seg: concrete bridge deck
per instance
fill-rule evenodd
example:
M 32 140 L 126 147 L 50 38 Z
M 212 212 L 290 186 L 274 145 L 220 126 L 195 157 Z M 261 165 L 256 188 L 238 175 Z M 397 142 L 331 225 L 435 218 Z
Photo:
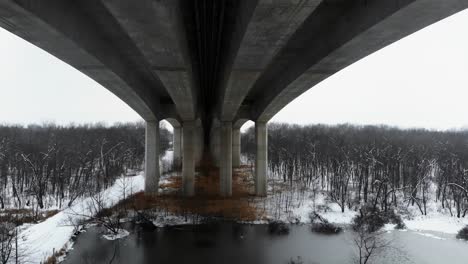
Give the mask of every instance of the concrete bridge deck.
M 240 126 L 249 119 L 255 122 L 256 143 L 256 194 L 266 196 L 267 150 L 267 122 L 287 104 L 311 87 L 358 60 L 416 31 L 468 7 L 468 0 L 192 0 L 143 0 L 135 1 L 113 0 L 0 0 L 0 26 L 64 61 L 98 82 L 123 100 L 146 120 L 146 191 L 157 192 L 159 179 L 158 149 L 159 145 L 159 120 L 167 119 L 174 127 L 174 140 L 175 158 L 182 161 L 183 188 L 186 196 L 194 195 L 194 168 L 204 150 L 209 150 L 221 169 L 220 195 L 228 196 L 232 195 L 232 167 L 240 165 Z

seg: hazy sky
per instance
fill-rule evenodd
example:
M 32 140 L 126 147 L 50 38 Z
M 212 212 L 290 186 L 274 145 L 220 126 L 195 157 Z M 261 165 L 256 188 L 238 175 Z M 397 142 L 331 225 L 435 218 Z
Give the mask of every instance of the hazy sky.
M 465 31 L 468 26 L 468 11 L 466 10 L 434 25 L 420 31 L 402 40 L 359 61 L 312 88 L 287 106 L 272 119 L 276 121 L 305 124 L 310 123 L 327 123 L 387 124 L 405 127 L 420 127 L 442 129 L 468 127 L 468 36 Z M 0 123 L 40 123 L 46 121 L 52 121 L 60 124 L 104 121 L 108 123 L 140 120 L 139 116 L 123 102 L 97 83 L 71 67 L 32 45 L 0 28 Z

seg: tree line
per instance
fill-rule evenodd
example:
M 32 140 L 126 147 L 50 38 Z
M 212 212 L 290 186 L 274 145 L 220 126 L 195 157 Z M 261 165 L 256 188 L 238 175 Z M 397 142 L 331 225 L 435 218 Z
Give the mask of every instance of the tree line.
M 136 123 L 121 123 L 108 127 L 102 124 L 61 126 L 52 124 L 22 126 L 18 125 L 0 125 L 0 208 L 10 207 L 19 208 L 29 207 L 44 208 L 52 206 L 61 208 L 63 203 L 70 204 L 79 197 L 97 192 L 106 188 L 114 182 L 116 178 L 132 170 L 141 170 L 144 161 L 145 145 L 145 122 Z M 161 153 L 165 152 L 169 147 L 171 139 L 171 133 L 163 126 L 161 130 Z
M 468 131 L 433 131 L 421 129 L 404 130 L 385 126 L 364 126 L 342 125 L 333 126 L 321 125 L 312 125 L 304 126 L 274 123 L 269 125 L 269 137 L 268 164 L 271 177 L 278 178 L 291 185 L 299 184 L 308 188 L 312 187 L 327 191 L 329 198 L 340 206 L 342 211 L 357 205 L 368 204 L 385 211 L 400 204 L 416 205 L 421 214 L 427 215 L 428 195 L 435 192 L 435 201 L 458 217 L 465 217 L 468 207 Z M 255 155 L 254 132 L 253 127 L 242 135 L 242 150 L 252 161 Z

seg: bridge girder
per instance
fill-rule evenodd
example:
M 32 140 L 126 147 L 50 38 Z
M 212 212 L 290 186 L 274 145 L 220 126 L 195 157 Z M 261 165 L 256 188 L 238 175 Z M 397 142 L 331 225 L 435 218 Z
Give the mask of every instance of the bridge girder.
M 154 161 L 159 143 L 157 122 L 167 118 L 177 131 L 177 157 L 182 156 L 186 194 L 193 194 L 194 166 L 204 145 L 211 145 L 219 155 L 224 185 L 220 189 L 222 194 L 229 195 L 232 164 L 239 165 L 240 139 L 238 129 L 247 120 L 255 121 L 257 146 L 256 193 L 262 195 L 266 194 L 267 122 L 286 105 L 305 91 L 349 65 L 374 52 L 437 21 L 468 8 L 468 0 L 220 0 L 143 0 L 136 2 L 121 0 L 86 0 L 74 1 L 52 0 L 2 0 L 0 4 L 0 26 L 62 60 L 96 81 L 120 98 L 147 121 L 147 157 L 151 163 L 146 165 L 153 178 L 160 177 Z M 152 192 L 157 192 L 153 179 L 148 186 Z M 214 144 L 211 138 L 216 138 L 220 141 Z

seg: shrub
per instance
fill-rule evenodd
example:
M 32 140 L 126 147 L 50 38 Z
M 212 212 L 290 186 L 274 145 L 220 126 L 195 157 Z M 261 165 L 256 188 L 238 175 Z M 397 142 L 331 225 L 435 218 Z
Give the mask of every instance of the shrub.
M 361 214 L 354 216 L 352 223 L 352 227 L 354 231 L 363 230 L 367 232 L 374 232 L 378 230 L 383 227 L 386 221 L 382 216 L 382 214 L 379 209 L 371 206 L 364 206 L 359 210 Z
M 402 222 L 401 223 L 397 223 L 395 227 L 395 229 L 400 229 L 398 230 L 405 229 L 406 229 L 406 225 Z
M 457 239 L 461 239 L 468 240 L 468 225 L 466 226 L 459 231 L 456 237 Z
M 331 208 L 327 205 L 321 204 L 316 206 L 317 210 L 317 211 L 322 212 L 327 212 L 331 211 Z
M 371 233 L 377 231 L 382 228 L 385 224 L 389 223 L 396 224 L 396 229 L 402 229 L 406 228 L 406 227 L 400 215 L 396 214 L 393 210 L 391 210 L 384 212 L 380 211 L 377 207 L 366 205 L 359 210 L 360 214 L 353 218 L 352 226 L 355 231 L 357 231 L 363 228 L 367 231 Z
M 298 257 L 294 259 L 292 258 L 286 263 L 290 264 L 302 264 L 304 263 L 301 257 L 299 255 Z
M 268 230 L 270 234 L 283 235 L 289 234 L 289 229 L 288 225 L 281 221 L 270 221 L 268 225 Z
M 311 229 L 313 232 L 325 234 L 336 234 L 340 233 L 343 229 L 340 227 L 333 224 L 329 222 L 317 213 L 316 212 L 312 212 L 309 216 L 311 221 Z
M 392 210 L 388 210 L 390 211 L 380 213 L 382 218 L 384 219 L 385 223 L 391 223 L 396 225 L 395 229 L 405 229 L 406 227 L 400 215 L 396 214 L 395 211 Z
M 343 230 L 342 228 L 331 223 L 327 223 L 316 223 L 312 224 L 311 230 L 314 232 L 318 233 L 327 234 L 339 234 Z

